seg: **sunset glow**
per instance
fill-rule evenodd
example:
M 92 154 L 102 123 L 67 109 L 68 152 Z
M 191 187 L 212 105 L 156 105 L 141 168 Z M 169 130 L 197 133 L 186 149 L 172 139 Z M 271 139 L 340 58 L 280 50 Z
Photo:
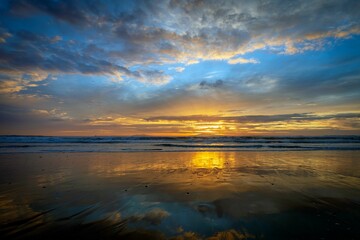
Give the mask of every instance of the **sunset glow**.
M 168 136 L 223 135 L 352 135 L 360 133 L 360 87 L 360 50 L 359 1 L 293 1 L 286 3 L 275 1 L 159 1 L 93 1 L 24 1 L 1 1 L 0 6 L 0 102 L 1 134 L 62 135 L 137 135 Z

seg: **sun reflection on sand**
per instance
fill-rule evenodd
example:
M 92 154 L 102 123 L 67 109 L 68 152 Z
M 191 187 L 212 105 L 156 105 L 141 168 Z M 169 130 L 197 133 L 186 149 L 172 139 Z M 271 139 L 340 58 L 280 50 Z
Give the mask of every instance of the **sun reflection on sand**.
M 191 159 L 191 167 L 194 168 L 208 168 L 206 169 L 215 168 L 222 168 L 226 167 L 229 163 L 234 161 L 234 153 L 226 154 L 228 153 L 218 152 L 195 152 Z
M 171 173 L 176 172 L 179 170 L 209 169 L 221 169 L 230 168 L 236 165 L 235 160 L 235 152 L 190 152 L 185 154 L 183 153 L 179 154 L 173 153 L 162 153 L 162 156 L 173 160 L 170 161 L 165 161 L 156 158 L 160 155 L 153 153 L 148 153 L 141 158 L 136 155 L 129 154 L 126 158 L 110 159 L 105 154 L 97 157 L 97 161 L 92 162 L 89 167 L 89 172 L 100 174 L 104 176 L 116 176 L 125 175 L 134 172 L 142 171 L 146 172 L 155 171 L 163 172 L 165 171 Z

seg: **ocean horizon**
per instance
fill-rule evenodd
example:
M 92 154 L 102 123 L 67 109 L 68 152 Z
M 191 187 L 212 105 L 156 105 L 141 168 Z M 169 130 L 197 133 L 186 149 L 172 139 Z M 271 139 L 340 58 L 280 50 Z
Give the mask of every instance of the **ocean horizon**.
M 76 136 L 22 136 L 4 135 L 0 137 L 0 153 L 35 152 L 115 152 L 138 151 L 239 151 L 287 151 L 342 150 L 360 150 L 360 136 L 353 135 L 351 136 L 252 136 L 215 136 L 201 137 L 197 136 L 193 137 L 165 137 L 143 136 Z

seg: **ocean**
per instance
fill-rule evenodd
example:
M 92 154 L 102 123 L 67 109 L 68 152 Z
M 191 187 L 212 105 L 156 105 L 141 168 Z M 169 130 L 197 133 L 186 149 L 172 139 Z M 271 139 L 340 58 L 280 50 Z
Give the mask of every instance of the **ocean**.
M 148 151 L 245 151 L 291 151 L 295 150 L 299 151 L 306 150 L 360 150 L 360 136 L 333 136 L 311 137 L 296 136 L 292 137 L 135 137 L 72 137 L 40 136 L 0 136 L 0 153 L 41 152 L 115 152 Z

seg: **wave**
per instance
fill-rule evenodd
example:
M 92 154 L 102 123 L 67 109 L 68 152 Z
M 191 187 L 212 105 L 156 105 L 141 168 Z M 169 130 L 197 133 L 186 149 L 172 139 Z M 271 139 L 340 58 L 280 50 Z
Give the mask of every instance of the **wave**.
M 253 136 L 231 137 L 224 136 L 216 137 L 161 137 L 141 136 L 119 137 L 100 137 L 96 136 L 90 137 L 71 137 L 49 136 L 14 136 L 9 135 L 5 136 L 0 136 L 0 143 L 103 143 L 107 144 L 112 143 L 128 143 L 144 141 L 145 142 L 156 142 L 161 141 L 168 142 L 176 141 L 176 142 L 199 143 L 224 143 L 228 142 L 239 143 L 360 143 L 360 136 L 312 136 L 308 137 L 300 136 L 275 137 L 271 136 Z
M 245 149 L 250 148 L 254 148 L 258 149 L 262 148 L 283 149 L 298 149 L 319 150 L 360 150 L 360 146 L 338 146 L 334 147 L 324 146 L 311 146 L 289 145 L 193 145 L 175 144 L 171 144 L 165 143 L 167 144 L 157 144 L 156 146 L 168 147 L 185 148 L 195 148 L 216 149 L 234 149 L 241 148 Z
M 150 151 L 251 151 L 255 150 L 264 151 L 294 151 L 317 150 L 360 150 L 360 136 L 336 136 L 314 137 L 138 137 L 60 137 L 30 136 L 0 136 L 0 153 L 25 152 L 117 152 Z

